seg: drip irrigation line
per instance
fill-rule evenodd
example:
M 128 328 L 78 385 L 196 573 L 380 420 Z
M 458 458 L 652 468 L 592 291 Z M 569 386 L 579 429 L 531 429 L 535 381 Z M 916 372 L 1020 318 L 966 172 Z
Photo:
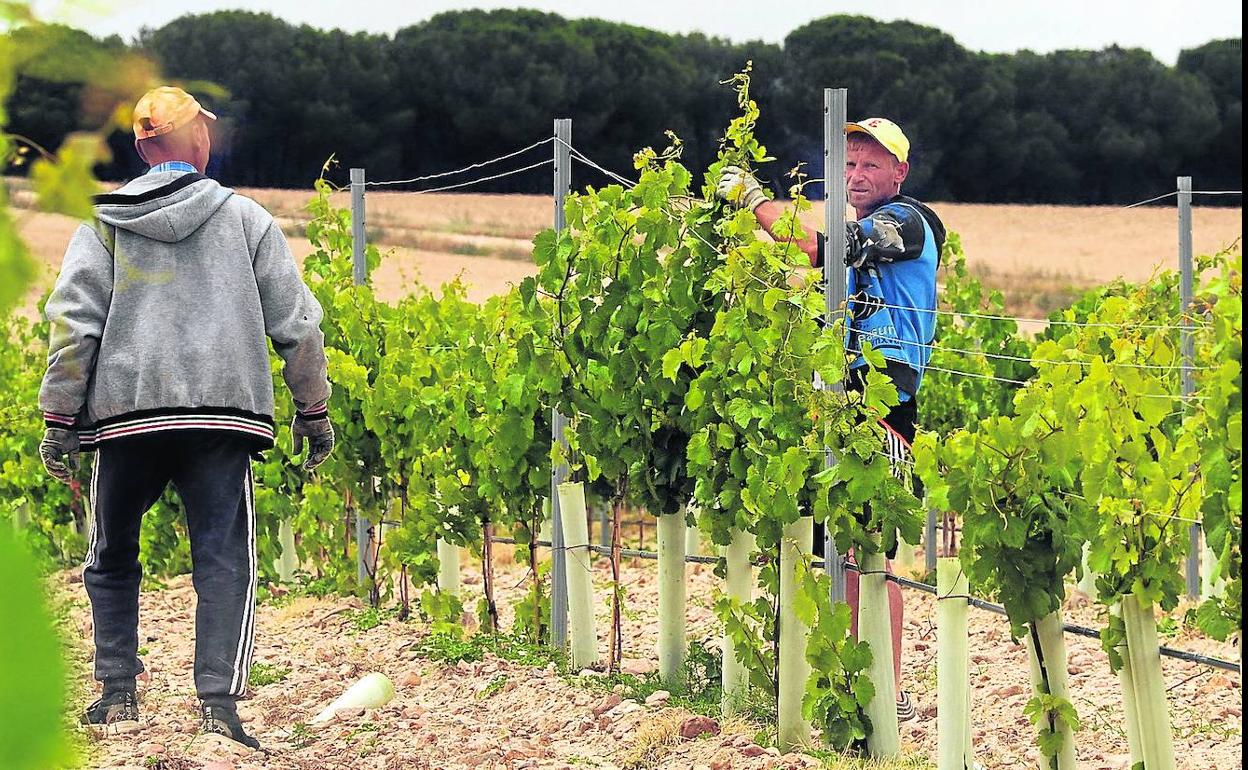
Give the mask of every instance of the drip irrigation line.
M 1213 191 L 1197 190 L 1192 190 L 1190 194 L 1197 195 L 1243 195 L 1242 191 L 1238 190 L 1217 190 Z
M 487 166 L 525 153 L 533 149 L 553 141 L 555 137 L 547 137 L 518 150 L 493 158 L 466 166 L 458 169 L 400 180 L 378 181 L 366 181 L 364 186 L 398 185 L 426 181 L 448 177 Z
M 1160 646 L 1160 655 L 1238 673 L 1241 669 L 1236 663 L 1191 652 Z M 903 587 L 920 591 L 940 598 L 936 587 L 931 585 L 895 575 L 887 575 L 886 579 Z M 971 596 L 967 600 L 969 605 L 1002 616 L 1009 616 L 1002 605 Z M 1063 623 L 1063 630 L 1070 634 L 1100 640 L 1101 636 L 1098 630 L 1070 623 Z M 845 561 L 844 568 L 855 572 L 859 571 L 856 565 Z M 812 566 L 823 568 L 825 563 L 821 560 L 816 560 Z
M 1240 666 L 1236 663 L 1183 650 L 1160 646 L 1158 651 L 1163 656 L 1236 673 L 1240 673 Z M 887 573 L 885 579 L 906 588 L 918 591 L 941 598 L 936 586 Z M 967 600 L 969 605 L 997 615 L 1009 616 L 1002 605 L 968 595 Z M 1100 632 L 1096 629 L 1069 623 L 1063 623 L 1063 631 L 1070 634 L 1100 640 Z M 621 557 L 658 560 L 657 552 L 645 550 L 620 548 Z M 684 559 L 686 563 L 709 564 L 718 564 L 720 557 L 686 555 Z M 592 545 L 578 546 L 602 555 L 611 556 L 611 547 Z M 816 559 L 810 563 L 813 568 L 825 569 L 826 560 Z M 514 544 L 514 538 L 492 537 L 493 542 Z M 858 566 L 846 560 L 843 564 L 845 569 L 860 573 Z M 539 540 L 535 543 L 540 547 L 551 548 L 550 541 Z

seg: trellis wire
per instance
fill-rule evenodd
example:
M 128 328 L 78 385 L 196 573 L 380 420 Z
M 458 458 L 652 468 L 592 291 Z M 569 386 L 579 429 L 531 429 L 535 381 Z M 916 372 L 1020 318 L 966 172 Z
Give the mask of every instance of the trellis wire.
M 1137 364 L 1112 361 L 1058 360 L 1038 359 L 979 350 L 969 350 L 928 343 L 906 341 L 899 338 L 867 331 L 855 330 L 856 334 L 928 349 L 974 356 L 981 356 L 992 359 L 1012 361 L 1031 364 L 1092 366 L 1099 362 L 1108 367 L 1166 371 L 1172 372 L 1181 370 L 1196 371 L 1206 371 L 1213 367 L 1181 364 L 1166 365 L 1162 364 Z
M 1167 330 L 1174 330 L 1186 328 L 1182 325 L 1174 324 L 1150 324 L 1095 322 L 1084 322 L 1030 318 L 980 313 L 909 307 L 884 303 L 872 303 L 878 306 L 887 308 L 988 320 L 1014 321 L 1016 323 L 1029 323 L 1092 328 L 1125 328 Z M 629 188 L 635 187 L 636 183 L 606 168 L 592 160 L 578 149 L 569 144 L 573 158 L 599 171 Z M 1175 191 L 1119 208 L 1133 208 L 1168 197 L 1177 195 Z M 716 248 L 694 231 L 690 231 L 697 237 L 709 246 Z
M 434 193 L 463 188 L 515 175 L 553 163 L 553 159 L 546 159 L 526 166 L 463 182 L 444 186 L 407 192 L 408 195 L 417 195 Z
M 1089 328 L 1128 328 L 1162 330 L 1182 330 L 1191 328 L 1192 318 L 1185 325 L 1090 322 L 1027 318 L 992 314 L 909 307 L 884 303 L 873 303 L 881 307 L 960 317 Z M 483 167 L 518 155 L 552 141 L 565 145 L 573 158 L 629 188 L 635 187 L 637 183 L 598 164 L 568 142 L 552 136 L 510 153 L 456 170 L 402 180 L 365 182 L 370 186 L 412 183 L 450 176 Z M 1087 361 L 1046 361 L 980 351 L 971 351 L 921 343 L 906 343 L 948 352 L 1035 364 L 1070 365 L 1092 365 Z M 466 187 L 506 177 L 553 163 L 552 158 L 523 167 L 465 182 L 412 192 L 412 194 L 424 194 Z M 1239 665 L 1218 659 L 1161 646 L 1161 655 L 1237 672 Z M 1025 381 L 928 365 L 928 370 L 1025 386 Z M 887 579 L 905 587 L 935 595 L 936 587 L 888 574 Z M 1187 370 L 1206 368 L 1187 365 L 1173 366 L 1107 363 L 1106 365 L 1140 369 Z M 1007 614 L 1001 605 L 968 596 L 970 605 L 1001 615 Z M 1064 623 L 1065 632 L 1099 639 L 1100 633 L 1087 627 Z M 658 553 L 639 549 L 621 549 L 620 554 L 631 558 L 658 559 Z M 1177 195 L 1177 190 L 1121 207 L 1115 210 L 1131 209 Z M 720 560 L 716 557 L 685 555 L 685 562 L 714 565 Z M 1242 191 L 1190 191 L 1190 194 L 1219 195 L 1242 194 Z M 595 553 L 611 555 L 611 548 L 589 544 L 582 546 Z M 1145 396 L 1180 399 L 1200 397 L 1145 393 Z M 693 229 L 691 234 L 712 249 L 718 249 Z M 490 538 L 491 542 L 515 544 L 514 538 Z M 825 561 L 815 559 L 813 566 L 823 569 Z M 550 541 L 537 541 L 537 546 L 552 547 Z M 857 565 L 845 562 L 846 569 L 858 571 Z M 873 337 L 889 339 L 883 335 L 859 332 Z M 1179 516 L 1169 516 L 1174 520 L 1193 521 Z M 672 211 L 666 214 L 675 221 Z M 913 462 L 901 461 L 913 467 Z
M 373 181 L 366 182 L 367 186 L 396 185 L 413 183 L 448 177 L 487 166 L 517 156 L 555 140 L 554 137 L 547 137 L 518 150 L 493 158 L 466 166 L 458 169 L 415 177 L 401 180 Z
M 936 308 L 920 308 L 897 305 L 881 302 L 871 302 L 874 306 L 892 309 L 898 309 L 931 314 L 990 320 L 1011 321 L 1018 323 L 1041 324 L 1087 328 L 1123 328 L 1161 330 L 1181 330 L 1187 327 L 1181 324 L 1142 324 L 1130 322 L 1085 322 L 1051 319 L 1025 318 L 994 314 L 947 310 Z

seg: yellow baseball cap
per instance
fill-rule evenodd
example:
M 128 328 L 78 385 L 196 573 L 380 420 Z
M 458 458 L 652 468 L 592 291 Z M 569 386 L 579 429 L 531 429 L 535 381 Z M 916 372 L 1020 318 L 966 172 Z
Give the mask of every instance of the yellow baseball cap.
M 868 118 L 860 121 L 847 123 L 845 129 L 846 133 L 861 132 L 866 133 L 877 141 L 901 162 L 907 162 L 910 146 L 910 142 L 899 126 L 886 118 Z
M 215 121 L 216 115 L 203 108 L 195 98 L 180 88 L 168 86 L 162 86 L 150 90 L 139 99 L 133 111 L 133 128 L 136 139 L 144 139 L 169 133 L 188 124 L 199 115 Z

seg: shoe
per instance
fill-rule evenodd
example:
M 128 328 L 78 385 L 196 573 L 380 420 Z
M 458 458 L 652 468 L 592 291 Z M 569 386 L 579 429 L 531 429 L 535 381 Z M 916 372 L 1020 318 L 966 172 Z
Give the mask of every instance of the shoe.
M 903 690 L 899 694 L 896 702 L 897 716 L 898 722 L 900 723 L 912 720 L 917 717 L 917 712 L 910 697 L 909 693 Z
M 121 690 L 109 694 L 97 700 L 88 707 L 81 718 L 81 723 L 89 725 L 106 725 L 121 721 L 137 721 L 139 717 L 137 693 L 133 690 Z
M 260 744 L 258 740 L 248 735 L 243 729 L 235 709 L 228 706 L 214 705 L 201 701 L 201 732 L 222 735 L 236 742 L 253 749 L 260 749 Z

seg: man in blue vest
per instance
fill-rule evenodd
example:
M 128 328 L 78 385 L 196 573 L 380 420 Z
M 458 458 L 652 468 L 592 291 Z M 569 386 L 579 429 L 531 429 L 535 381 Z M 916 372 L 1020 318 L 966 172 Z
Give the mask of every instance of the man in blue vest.
M 915 433 L 918 396 L 935 333 L 936 273 L 946 232 L 938 216 L 928 206 L 899 192 L 909 173 L 909 141 L 898 125 L 882 117 L 847 124 L 847 160 L 844 176 L 849 203 L 855 210 L 857 220 L 846 223 L 847 309 L 851 320 L 846 349 L 853 355 L 866 342 L 882 354 L 901 401 L 882 420 L 886 433 L 886 449 L 893 462 L 905 464 Z M 751 209 L 764 229 L 777 241 L 788 236 L 774 231 L 785 207 L 767 198 L 759 182 L 745 170 L 731 166 L 724 169 L 716 191 L 720 197 L 738 206 Z M 915 711 L 908 694 L 899 687 L 903 606 L 899 587 L 890 581 L 889 590 L 899 719 L 913 719 Z M 809 255 L 813 267 L 823 267 L 825 239 L 813 233 L 796 244 Z M 866 362 L 857 355 L 846 384 L 849 389 L 862 389 Z M 856 623 L 858 590 L 857 572 L 847 573 L 847 592 Z

